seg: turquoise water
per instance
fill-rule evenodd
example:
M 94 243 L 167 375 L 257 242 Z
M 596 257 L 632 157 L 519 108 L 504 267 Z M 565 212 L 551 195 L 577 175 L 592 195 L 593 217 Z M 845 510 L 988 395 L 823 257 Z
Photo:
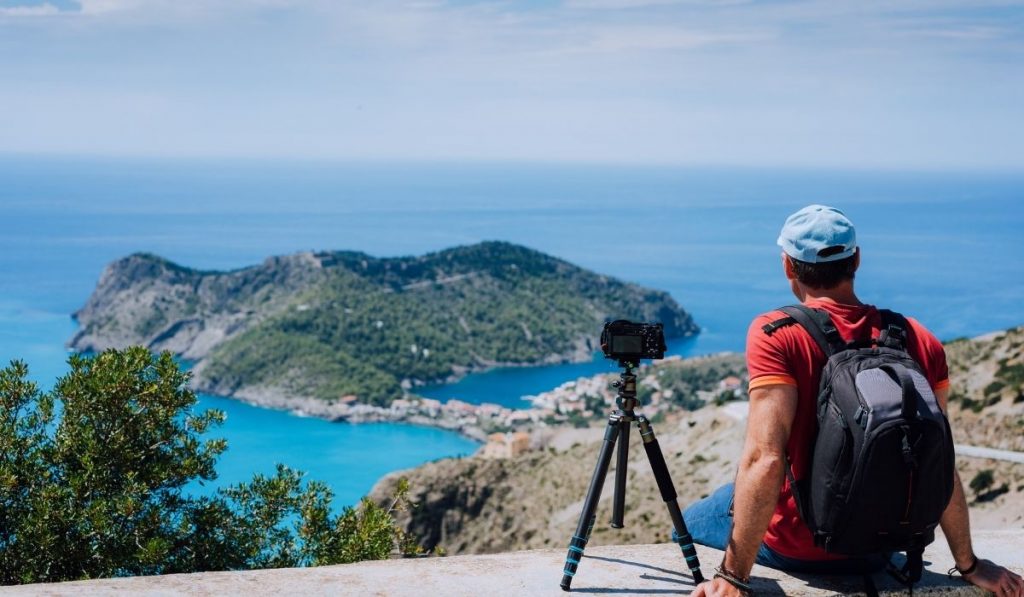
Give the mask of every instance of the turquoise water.
M 473 454 L 479 444 L 453 433 L 433 428 L 409 425 L 377 423 L 353 425 L 291 415 L 283 412 L 259 408 L 226 398 L 200 395 L 200 408 L 216 408 L 226 412 L 227 420 L 225 428 L 229 449 L 221 458 L 218 466 L 219 478 L 206 489 L 249 480 L 254 472 L 272 474 L 278 462 L 308 472 L 308 478 L 324 481 L 335 491 L 339 504 L 352 504 L 369 491 L 376 480 L 389 472 L 412 467 L 437 458 Z
M 566 381 L 593 375 L 618 371 L 617 362 L 605 359 L 601 353 L 595 353 L 591 362 L 532 367 L 516 367 L 502 368 L 470 375 L 454 384 L 426 386 L 416 389 L 418 394 L 443 401 L 454 398 L 477 404 L 490 402 L 511 408 L 528 408 L 531 404 L 528 399 L 532 395 L 554 388 Z M 666 355 L 693 355 L 699 340 L 695 338 L 669 340 Z
M 703 331 L 697 338 L 671 346 L 678 355 L 742 349 L 747 323 L 760 311 L 792 300 L 780 270 L 776 236 L 785 215 L 810 202 L 842 206 L 858 226 L 864 261 L 857 285 L 863 298 L 912 314 L 945 339 L 1024 324 L 1024 175 L 687 169 L 520 165 L 263 163 L 0 157 L 0 362 L 19 357 L 29 362 L 34 378 L 47 385 L 64 370 L 64 343 L 75 329 L 68 315 L 83 304 L 106 263 L 134 251 L 149 251 L 197 268 L 234 268 L 260 262 L 267 256 L 311 249 L 355 249 L 382 256 L 420 253 L 494 238 L 524 244 L 605 274 L 666 290 L 692 313 Z M 328 481 L 346 503 L 354 502 L 383 472 L 473 450 L 473 444 L 453 434 L 403 425 L 348 426 L 256 409 L 218 398 L 202 397 L 203 402 L 227 409 L 229 420 L 220 431 L 232 447 L 219 466 L 223 482 L 241 480 L 280 461 Z M 432 396 L 523 406 L 522 398 L 582 375 L 613 369 L 602 359 L 584 364 L 496 371 L 468 377 L 456 385 L 426 390 Z

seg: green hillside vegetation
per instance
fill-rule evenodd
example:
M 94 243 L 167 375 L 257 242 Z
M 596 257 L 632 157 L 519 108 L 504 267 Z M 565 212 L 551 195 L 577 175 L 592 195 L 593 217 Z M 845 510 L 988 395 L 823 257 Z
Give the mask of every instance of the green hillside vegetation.
M 744 381 L 747 373 L 744 355 L 736 353 L 724 353 L 715 355 L 660 361 L 640 367 L 637 371 L 637 396 L 641 405 L 650 405 L 657 399 L 659 406 L 657 413 L 650 418 L 658 424 L 669 411 L 695 411 L 713 403 L 719 404 L 726 401 L 747 399 L 746 384 L 741 383 L 739 388 L 727 390 L 719 389 L 720 380 L 732 376 Z M 581 396 L 584 406 L 582 410 L 569 412 L 565 422 L 554 415 L 549 416 L 546 422 L 553 425 L 566 422 L 577 427 L 587 427 L 597 420 L 605 420 L 609 412 L 615 408 L 615 393 L 610 384 L 618 379 L 617 374 L 602 374 L 601 379 L 608 383 L 603 392 L 588 393 Z
M 375 258 L 356 252 L 317 253 L 235 272 L 197 272 L 147 255 L 136 255 L 113 267 L 109 283 L 100 287 L 81 314 L 84 329 L 75 339 L 116 337 L 110 343 L 134 341 L 159 349 L 162 342 L 188 343 L 183 330 L 211 328 L 218 317 L 236 317 L 223 326 L 225 337 L 200 356 L 196 374 L 200 389 L 230 395 L 243 388 L 263 388 L 289 395 L 331 400 L 354 394 L 362 402 L 385 405 L 417 385 L 447 380 L 465 373 L 502 364 L 534 364 L 587 359 L 597 349 L 596 338 L 604 321 L 614 318 L 663 321 L 668 336 L 686 336 L 698 331 L 689 315 L 667 294 L 604 277 L 531 249 L 500 242 L 488 242 L 415 257 Z M 123 297 L 134 290 L 134 297 L 154 295 L 141 305 Z M 119 321 L 119 312 L 136 314 L 132 321 Z M 72 342 L 78 348 L 89 348 L 88 342 Z
M 721 354 L 660 363 L 643 371 L 640 379 L 649 376 L 657 380 L 657 384 L 640 383 L 638 387 L 638 397 L 642 403 L 649 403 L 651 395 L 656 391 L 661 391 L 668 403 L 686 410 L 693 411 L 705 406 L 708 402 L 698 397 L 698 393 L 716 393 L 715 399 L 720 402 L 726 399 L 747 399 L 745 382 L 734 394 L 718 392 L 718 384 L 722 379 L 732 376 L 742 379 L 747 375 L 745 359 L 742 354 L 726 353 Z

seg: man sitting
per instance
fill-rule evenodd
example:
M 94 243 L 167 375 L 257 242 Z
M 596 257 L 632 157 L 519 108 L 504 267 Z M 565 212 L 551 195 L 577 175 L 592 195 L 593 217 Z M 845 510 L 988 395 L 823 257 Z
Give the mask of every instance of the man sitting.
M 726 551 L 719 575 L 696 589 L 695 596 L 743 595 L 754 562 L 785 571 L 831 574 L 872 572 L 884 568 L 886 557 L 851 558 L 828 552 L 815 544 L 809 527 L 801 520 L 785 469 L 791 465 L 793 478 L 802 480 L 807 475 L 817 428 L 816 406 L 821 372 L 828 358 L 803 326 L 791 325 L 766 334 L 762 327 L 785 316 L 777 310 L 756 317 L 749 329 L 746 355 L 750 380 L 748 425 L 735 483 L 723 487 L 687 509 L 683 516 L 695 542 Z M 827 312 L 844 342 L 877 338 L 882 327 L 879 309 L 861 302 L 854 292 L 854 275 L 861 261 L 853 225 L 843 213 L 833 208 L 811 205 L 788 217 L 777 243 L 782 247 L 782 268 L 794 294 L 803 305 Z M 972 548 L 967 504 L 960 479 L 954 472 L 952 497 L 939 521 L 962 578 L 999 596 L 1024 596 L 1024 584 L 1018 575 L 987 560 L 976 558 Z M 949 392 L 948 371 L 943 346 L 924 326 L 909 317 L 905 349 L 921 368 L 944 413 Z

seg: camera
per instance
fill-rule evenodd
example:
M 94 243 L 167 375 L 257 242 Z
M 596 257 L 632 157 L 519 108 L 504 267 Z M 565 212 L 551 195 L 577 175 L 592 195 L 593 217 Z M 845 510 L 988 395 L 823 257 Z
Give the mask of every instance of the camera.
M 637 362 L 641 359 L 663 359 L 666 348 L 662 323 L 637 323 L 625 320 L 617 320 L 605 323 L 600 340 L 601 346 L 606 358 L 622 361 Z

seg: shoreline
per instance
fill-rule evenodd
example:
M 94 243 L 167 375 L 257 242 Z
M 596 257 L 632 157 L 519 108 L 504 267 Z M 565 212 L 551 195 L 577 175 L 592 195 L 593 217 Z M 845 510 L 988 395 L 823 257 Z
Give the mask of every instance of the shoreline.
M 548 425 L 557 426 L 571 425 L 564 415 L 570 412 L 548 402 L 540 407 L 536 404 L 523 408 L 513 408 L 493 403 L 470 403 L 454 398 L 439 400 L 415 394 L 416 388 L 444 386 L 455 384 L 469 375 L 504 369 L 522 369 L 590 363 L 599 359 L 601 355 L 586 338 L 577 338 L 572 348 L 564 353 L 551 353 L 535 362 L 514 362 L 492 361 L 479 358 L 470 366 L 454 366 L 451 374 L 444 379 L 429 381 L 402 379 L 401 386 L 406 393 L 386 407 L 376 406 L 342 398 L 330 400 L 295 395 L 284 389 L 267 386 L 245 386 L 229 391 L 221 385 L 202 378 L 204 359 L 189 359 L 180 353 L 176 355 L 183 367 L 191 372 L 190 388 L 196 392 L 219 398 L 238 401 L 256 407 L 285 412 L 302 417 L 314 417 L 332 422 L 353 423 L 401 423 L 452 431 L 474 441 L 486 444 L 490 435 L 497 432 L 508 432 Z M 544 390 L 537 397 L 550 394 L 567 385 L 602 374 L 598 373 L 582 376 L 570 376 L 557 387 Z M 72 316 L 76 332 L 67 344 L 73 351 L 82 331 L 75 312 Z M 702 331 L 698 328 L 692 332 L 665 339 L 671 341 L 684 341 L 697 337 Z M 673 354 L 669 359 L 682 357 Z
M 486 443 L 491 434 L 547 428 L 573 427 L 576 422 L 573 418 L 586 412 L 586 400 L 595 398 L 614 409 L 615 394 L 610 384 L 619 374 L 610 372 L 579 376 L 533 396 L 524 396 L 530 403 L 529 407 L 516 409 L 492 403 L 473 404 L 454 398 L 443 401 L 409 393 L 385 407 L 360 403 L 352 399 L 327 400 L 293 395 L 279 388 L 247 386 L 227 395 L 193 382 L 193 391 L 225 399 L 236 400 L 256 407 L 288 412 L 297 416 L 318 418 L 333 422 L 354 424 L 369 423 L 402 423 L 452 431 L 474 441 Z M 717 355 L 704 355 L 684 358 L 676 354 L 658 362 L 665 363 L 712 357 Z M 656 401 L 644 406 L 646 414 L 652 416 L 665 406 Z M 639 370 L 645 370 L 658 364 L 644 364 Z
M 190 384 L 192 391 L 224 399 L 235 400 L 255 407 L 287 412 L 296 416 L 320 418 L 331 422 L 357 424 L 366 423 L 401 423 L 441 429 L 454 432 L 485 445 L 488 435 L 500 430 L 511 431 L 524 424 L 536 423 L 552 413 L 533 407 L 515 409 L 492 403 L 472 404 L 453 397 L 443 401 L 413 394 L 415 388 L 451 385 L 472 374 L 483 373 L 503 368 L 524 368 L 586 363 L 596 359 L 597 352 L 590 352 L 580 344 L 569 354 L 552 354 L 535 363 L 499 362 L 485 362 L 469 367 L 455 367 L 452 374 L 439 382 L 403 381 L 402 386 L 408 393 L 384 407 L 343 400 L 327 400 L 291 394 L 283 389 L 264 386 L 244 386 L 230 393 L 224 392 L 194 376 Z M 201 371 L 203 362 L 191 362 L 193 374 Z M 690 335 L 678 337 L 682 339 L 694 337 Z
M 201 388 L 192 388 L 195 392 L 230 400 L 235 400 L 255 407 L 286 412 L 296 416 L 317 418 L 336 423 L 360 424 L 365 423 L 402 423 L 442 429 L 455 432 L 473 441 L 486 442 L 487 432 L 479 425 L 466 420 L 467 410 L 447 408 L 440 401 L 412 396 L 394 401 L 391 407 L 381 407 L 359 403 L 349 404 L 338 401 L 331 402 L 313 398 L 290 396 L 282 392 L 264 388 L 243 388 L 233 394 L 227 395 Z

